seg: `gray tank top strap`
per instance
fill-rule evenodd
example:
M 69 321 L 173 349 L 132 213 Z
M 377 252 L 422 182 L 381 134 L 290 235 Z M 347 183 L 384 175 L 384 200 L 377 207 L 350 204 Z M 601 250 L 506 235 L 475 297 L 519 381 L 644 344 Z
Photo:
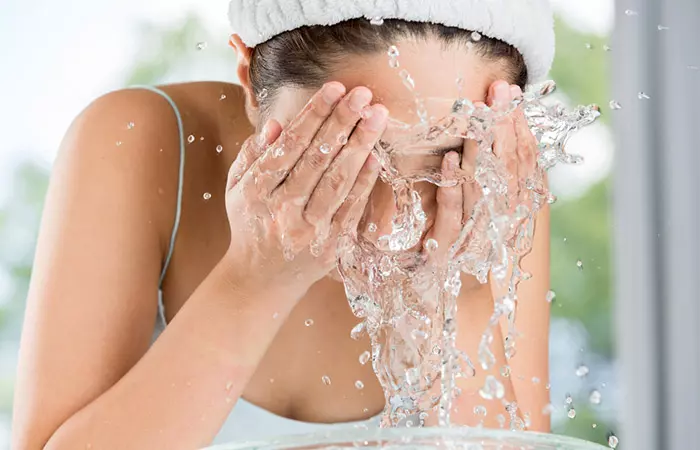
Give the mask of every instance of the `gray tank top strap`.
M 175 218 L 169 243 L 169 247 L 162 268 L 161 274 L 159 280 L 159 291 L 160 291 L 173 255 L 174 247 L 180 223 L 182 206 L 185 160 L 185 140 L 182 116 L 176 104 L 168 94 L 156 87 L 144 85 L 145 86 L 132 86 L 131 89 L 143 89 L 148 90 L 161 96 L 169 103 L 173 110 L 177 120 L 179 139 L 179 152 L 180 154 L 178 180 L 177 201 L 176 205 Z

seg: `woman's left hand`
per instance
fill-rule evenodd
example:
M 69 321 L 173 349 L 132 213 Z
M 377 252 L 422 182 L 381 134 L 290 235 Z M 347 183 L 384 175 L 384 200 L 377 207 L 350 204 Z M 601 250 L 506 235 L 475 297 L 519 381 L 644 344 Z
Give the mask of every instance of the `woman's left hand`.
M 510 176 L 508 186 L 508 198 L 504 197 L 512 214 L 517 206 L 521 204 L 532 210 L 532 194 L 526 187 L 526 181 L 535 174 L 537 161 L 537 141 L 530 129 L 521 106 L 501 119 L 492 127 L 494 137 L 493 150 L 495 156 L 501 160 Z M 479 185 L 474 182 L 466 182 L 458 186 L 438 188 L 436 220 L 424 239 L 424 251 L 429 261 L 442 262 L 449 256 L 449 248 L 456 242 L 465 223 L 472 215 L 476 203 L 483 194 Z M 455 177 L 458 168 L 470 175 L 474 175 L 478 148 L 474 140 L 466 140 L 461 161 L 458 153 L 451 152 L 445 156 L 442 165 L 442 172 L 449 179 Z M 507 81 L 500 80 L 493 83 L 489 88 L 486 102 L 491 109 L 498 112 L 506 111 L 514 99 L 522 97 L 522 89 L 516 85 L 509 85 Z M 429 239 L 437 240 L 438 246 L 434 249 L 434 241 L 427 245 Z M 476 108 L 483 107 L 484 103 L 475 103 Z

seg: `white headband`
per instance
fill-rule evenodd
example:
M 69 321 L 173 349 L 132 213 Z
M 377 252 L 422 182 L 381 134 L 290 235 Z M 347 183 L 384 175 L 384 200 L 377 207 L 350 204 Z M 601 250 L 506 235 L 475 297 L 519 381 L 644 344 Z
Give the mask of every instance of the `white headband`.
M 367 18 L 401 19 L 406 21 L 434 23 L 478 32 L 486 36 L 504 41 L 519 50 L 525 60 L 531 82 L 541 81 L 548 73 L 554 58 L 555 42 L 552 11 L 548 0 L 231 0 L 229 16 L 233 32 L 239 35 L 247 46 L 254 47 L 281 33 L 305 26 L 320 25 L 333 25 L 350 19 Z

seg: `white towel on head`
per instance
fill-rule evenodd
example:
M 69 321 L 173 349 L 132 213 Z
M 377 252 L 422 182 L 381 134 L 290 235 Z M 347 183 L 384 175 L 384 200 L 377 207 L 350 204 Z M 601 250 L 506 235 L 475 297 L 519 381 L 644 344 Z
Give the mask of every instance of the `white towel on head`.
M 369 18 L 400 19 L 417 22 L 429 22 L 478 32 L 486 36 L 501 40 L 519 49 L 526 62 L 531 82 L 539 81 L 547 75 L 554 59 L 555 43 L 552 11 L 548 0 L 231 0 L 229 16 L 234 34 L 238 34 L 247 46 L 253 47 L 277 35 L 303 26 L 320 25 L 333 25 L 347 20 L 365 17 Z

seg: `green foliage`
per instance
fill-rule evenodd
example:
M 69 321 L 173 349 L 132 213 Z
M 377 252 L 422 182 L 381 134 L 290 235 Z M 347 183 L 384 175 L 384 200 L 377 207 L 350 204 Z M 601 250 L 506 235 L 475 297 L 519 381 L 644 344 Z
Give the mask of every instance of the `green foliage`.
M 167 75 L 176 66 L 183 63 L 183 55 L 188 55 L 195 47 L 195 43 L 206 40 L 206 35 L 202 34 L 203 27 L 199 18 L 193 14 L 189 14 L 182 23 L 175 24 L 175 26 L 157 26 L 150 23 L 140 24 L 139 52 L 130 74 L 127 76 L 126 85 L 146 85 L 153 84 Z
M 606 52 L 603 48 L 607 43 L 607 38 L 579 33 L 561 20 L 555 20 L 555 26 L 557 41 L 557 49 L 554 64 L 550 75 L 557 83 L 559 89 L 565 93 L 575 104 L 598 104 L 604 112 L 609 101 L 609 58 L 612 52 Z M 607 116 L 603 114 L 602 120 L 607 121 Z M 591 49 L 587 48 L 586 44 L 591 44 Z
M 610 246 L 609 186 L 607 182 L 602 182 L 591 188 L 584 196 L 577 200 L 553 205 L 551 217 L 551 265 L 552 287 L 556 295 L 552 310 L 553 315 L 576 319 L 582 322 L 589 334 L 591 348 L 602 356 L 611 357 L 613 351 L 612 316 L 611 312 L 612 266 Z M 576 266 L 579 259 L 583 264 L 582 269 Z
M 576 415 L 574 419 L 567 419 L 562 423 L 555 427 L 554 432 L 556 433 L 578 438 L 597 443 L 607 446 L 608 438 L 613 429 L 611 425 L 600 419 L 596 411 L 587 405 L 576 405 Z

